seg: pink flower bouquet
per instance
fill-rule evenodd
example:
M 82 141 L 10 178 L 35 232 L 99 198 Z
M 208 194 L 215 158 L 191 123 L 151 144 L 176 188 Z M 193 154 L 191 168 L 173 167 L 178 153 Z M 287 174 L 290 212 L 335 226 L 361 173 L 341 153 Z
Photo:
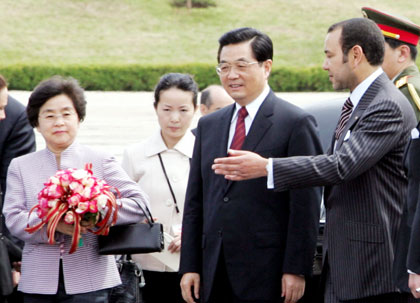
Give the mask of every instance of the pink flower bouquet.
M 89 229 L 90 232 L 99 235 L 107 235 L 110 227 L 116 223 L 118 211 L 115 195 L 110 191 L 111 187 L 102 180 L 95 178 L 92 173 L 92 164 L 90 163 L 85 165 L 85 169 L 70 169 L 58 171 L 54 176 L 50 177 L 44 188 L 38 194 L 38 204 L 31 209 L 29 215 L 36 210 L 41 222 L 31 227 L 28 225 L 25 231 L 33 233 L 39 230 L 46 224 L 49 243 L 54 245 L 55 241 L 54 237 L 57 225 L 62 218 L 65 223 L 74 225 L 71 249 L 70 254 L 76 251 L 80 238 L 80 233 L 81 223 L 86 223 L 91 226 L 90 222 L 97 227 L 95 230 Z M 112 214 L 112 219 L 110 223 L 108 222 Z

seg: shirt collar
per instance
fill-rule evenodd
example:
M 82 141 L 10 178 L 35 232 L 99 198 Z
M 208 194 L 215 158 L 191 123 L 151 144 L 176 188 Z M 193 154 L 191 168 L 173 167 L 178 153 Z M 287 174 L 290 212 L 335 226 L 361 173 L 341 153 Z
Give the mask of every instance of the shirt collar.
M 268 84 L 267 84 L 262 92 L 257 98 L 247 105 L 246 106 L 246 107 L 248 114 L 252 121 L 255 117 L 261 105 L 268 95 L 270 91 L 270 88 Z M 242 106 L 237 103 L 235 103 L 235 111 L 232 117 L 232 121 L 234 121 L 237 117 L 238 112 Z
M 146 156 L 150 157 L 166 151 L 169 150 L 166 145 L 161 135 L 161 131 L 159 128 L 159 131 L 155 132 L 148 142 L 145 153 Z M 185 134 L 180 140 L 173 148 L 173 149 L 190 158 L 192 158 L 193 147 L 195 138 L 190 129 L 188 129 Z
M 353 91 L 350 95 L 351 102 L 353 103 L 354 108 L 356 107 L 362 97 L 365 93 L 369 87 L 383 72 L 382 68 L 380 67 L 375 71 L 358 85 Z

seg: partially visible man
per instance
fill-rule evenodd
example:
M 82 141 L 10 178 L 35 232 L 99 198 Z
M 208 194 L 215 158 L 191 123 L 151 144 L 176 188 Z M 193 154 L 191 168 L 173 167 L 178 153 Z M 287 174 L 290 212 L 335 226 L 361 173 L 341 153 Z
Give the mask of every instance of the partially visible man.
M 407 188 L 407 180 L 403 167 L 403 154 L 412 129 L 416 124 L 416 119 L 412 108 L 405 96 L 395 87 L 381 68 L 384 55 L 384 39 L 382 33 L 373 21 L 363 18 L 357 18 L 340 22 L 331 26 L 326 37 L 324 50 L 326 57 L 323 67 L 327 72 L 335 90 L 349 89 L 351 93 L 344 105 L 329 152 L 325 155 L 267 159 L 253 153 L 242 151 L 232 152 L 228 158 L 216 159 L 213 168 L 217 174 L 223 174 L 229 180 L 243 180 L 267 176 L 268 184 L 273 183 L 276 192 L 311 186 L 325 186 L 324 199 L 326 210 L 326 222 L 324 238 L 324 257 L 323 272 L 326 278 L 324 294 L 326 302 L 370 303 L 377 302 L 411 302 L 415 299 L 408 293 L 399 293 L 392 278 L 392 271 L 397 239 Z
M 204 116 L 222 108 L 231 104 L 235 102 L 229 95 L 223 87 L 219 85 L 211 85 L 202 91 L 200 101 L 200 111 L 202 116 Z
M 8 166 L 13 158 L 35 151 L 35 137 L 33 129 L 28 123 L 25 108 L 22 104 L 8 94 L 7 83 L 3 76 L 0 75 L 0 156 L 0 186 L 4 193 L 6 189 L 6 178 Z
M 368 7 L 363 7 L 362 12 L 364 16 L 374 21 L 381 30 L 385 38 L 385 55 L 382 67 L 387 75 L 408 99 L 412 105 L 418 121 L 420 120 L 420 74 L 415 62 L 418 53 L 417 46 L 420 35 L 420 27 L 407 19 L 387 13 Z
M 265 34 L 252 28 L 239 28 L 226 33 L 219 40 L 218 62 L 217 71 L 223 86 L 236 103 L 203 117 L 199 120 L 186 197 L 183 222 L 180 271 L 183 275 L 181 284 L 184 300 L 191 303 L 201 295 L 201 302 L 223 303 L 256 302 L 279 303 L 283 298 L 286 303 L 295 302 L 302 296 L 305 288 L 305 277 L 311 276 L 319 218 L 320 188 L 311 188 L 275 193 L 267 189 L 266 180 L 261 178 L 244 182 L 229 182 L 212 171 L 211 166 L 215 158 L 226 156 L 228 148 L 254 151 L 269 157 L 319 154 L 322 150 L 314 118 L 296 106 L 276 97 L 267 84 L 272 67 L 273 47 L 271 39 Z
M 3 244 L 12 239 L 15 243 L 20 244 L 18 240 L 11 236 L 5 225 L 4 218 L 2 212 L 2 201 L 6 188 L 6 177 L 8 167 L 12 159 L 35 150 L 35 136 L 32 128 L 27 119 L 25 107 L 12 97 L 8 95 L 7 83 L 4 77 L 0 74 L 0 226 L 0 235 L 4 240 Z M 2 250 L 0 264 L 1 289 L 3 294 L 0 291 L 0 302 L 11 302 L 16 303 L 22 301 L 21 295 L 15 292 L 9 295 L 14 286 L 18 283 L 19 273 L 14 269 L 10 275 L 10 261 L 17 257 L 18 247 L 12 243 L 8 245 L 9 250 Z M 15 268 L 19 271 L 19 264 L 15 262 Z M 13 249 L 13 256 L 10 255 Z

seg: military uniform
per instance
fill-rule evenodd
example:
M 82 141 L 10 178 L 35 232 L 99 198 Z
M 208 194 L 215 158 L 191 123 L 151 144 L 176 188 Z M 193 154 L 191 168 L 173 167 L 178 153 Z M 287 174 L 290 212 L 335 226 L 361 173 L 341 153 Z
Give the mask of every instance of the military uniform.
M 381 30 L 385 37 L 399 41 L 402 43 L 417 46 L 420 35 L 420 27 L 407 19 L 367 7 L 363 7 L 362 12 L 365 17 L 374 21 Z M 418 121 L 420 121 L 420 75 L 418 67 L 414 64 L 407 67 L 398 75 L 392 80 L 398 89 L 405 95 L 412 105 Z
M 394 83 L 399 90 L 405 95 L 410 102 L 413 107 L 417 120 L 420 121 L 420 73 L 418 67 L 414 65 L 412 65 L 403 70 L 399 75 L 395 78 Z

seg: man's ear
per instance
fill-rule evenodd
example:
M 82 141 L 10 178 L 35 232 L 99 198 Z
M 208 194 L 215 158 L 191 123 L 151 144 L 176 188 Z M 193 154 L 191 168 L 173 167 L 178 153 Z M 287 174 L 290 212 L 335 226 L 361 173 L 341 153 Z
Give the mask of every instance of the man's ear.
M 409 46 L 403 44 L 403 45 L 398 46 L 397 49 L 399 51 L 398 58 L 398 63 L 403 63 L 407 61 L 407 60 L 411 60 L 411 52 Z
M 264 60 L 263 65 L 266 77 L 268 79 L 269 76 L 271 72 L 272 66 L 272 61 L 273 60 L 269 59 L 265 61 Z
M 206 115 L 208 110 L 207 106 L 203 104 L 200 104 L 200 111 L 202 116 Z
M 359 65 L 363 60 L 365 57 L 365 55 L 362 48 L 358 45 L 356 45 L 352 47 L 349 52 L 348 55 L 350 62 L 352 62 L 352 66 L 355 67 Z

